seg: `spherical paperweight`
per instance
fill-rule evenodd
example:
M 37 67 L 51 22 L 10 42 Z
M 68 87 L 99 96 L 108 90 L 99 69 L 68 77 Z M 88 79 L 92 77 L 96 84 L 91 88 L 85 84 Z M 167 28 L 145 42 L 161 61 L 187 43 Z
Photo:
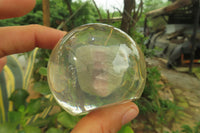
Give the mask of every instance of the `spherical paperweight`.
M 141 95 L 145 86 L 146 72 L 145 62 L 143 54 L 132 38 L 122 31 L 112 26 L 98 23 L 99 24 L 87 24 L 74 29 L 62 38 L 52 51 L 49 61 L 48 68 L 48 81 L 52 94 L 61 107 L 72 115 L 79 115 L 88 113 L 90 111 L 98 108 L 133 100 L 138 99 Z

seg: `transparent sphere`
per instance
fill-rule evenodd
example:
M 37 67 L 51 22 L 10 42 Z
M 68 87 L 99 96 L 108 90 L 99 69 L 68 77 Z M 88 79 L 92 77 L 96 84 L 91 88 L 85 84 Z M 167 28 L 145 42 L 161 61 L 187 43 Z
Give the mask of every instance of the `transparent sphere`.
M 63 37 L 53 50 L 50 57 L 48 67 L 48 80 L 51 91 L 58 103 L 68 112 L 73 115 L 85 114 L 91 110 L 101 107 L 132 100 L 140 97 L 144 88 L 146 76 L 146 70 L 144 57 L 141 51 L 134 41 L 124 32 L 112 26 L 101 24 L 88 24 L 76 28 Z

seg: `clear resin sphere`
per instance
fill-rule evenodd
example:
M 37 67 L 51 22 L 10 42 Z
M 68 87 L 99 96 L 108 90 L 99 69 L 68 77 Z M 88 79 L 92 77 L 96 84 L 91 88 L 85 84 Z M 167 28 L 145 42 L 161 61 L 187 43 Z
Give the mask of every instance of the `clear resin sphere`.
M 101 107 L 114 104 L 137 99 L 141 96 L 144 88 L 146 76 L 146 71 L 145 62 L 143 54 L 132 38 L 122 31 L 112 26 L 101 24 L 87 24 L 74 29 L 65 36 L 62 39 L 53 50 L 50 57 L 48 67 L 48 80 L 51 91 L 58 103 L 68 112 L 73 115 L 85 114 L 91 110 Z

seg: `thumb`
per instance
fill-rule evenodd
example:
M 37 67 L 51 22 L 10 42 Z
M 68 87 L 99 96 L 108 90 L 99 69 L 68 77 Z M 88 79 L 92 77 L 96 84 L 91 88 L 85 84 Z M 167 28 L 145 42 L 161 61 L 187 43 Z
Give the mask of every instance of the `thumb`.
M 101 108 L 97 110 L 95 110 L 90 113 L 78 122 L 78 123 L 72 131 L 71 133 L 116 133 L 122 126 L 123 125 L 129 122 L 137 116 L 139 112 L 137 105 L 132 102 L 129 102 L 125 103 L 111 106 L 109 107 Z
M 0 58 L 0 74 L 2 70 L 7 61 L 6 58 L 7 57 L 2 57 L 4 58 Z

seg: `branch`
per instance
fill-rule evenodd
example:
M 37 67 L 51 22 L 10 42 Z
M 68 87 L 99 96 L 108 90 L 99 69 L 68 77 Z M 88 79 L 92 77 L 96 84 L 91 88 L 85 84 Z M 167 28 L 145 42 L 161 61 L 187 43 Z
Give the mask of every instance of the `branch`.
M 60 25 L 56 28 L 60 30 L 65 24 L 66 26 L 67 21 L 68 23 L 80 10 L 88 3 L 85 3 L 79 7 L 68 19 L 60 24 Z
M 73 13 L 71 6 L 71 4 L 69 0 L 63 0 L 66 2 L 70 15 L 74 14 Z
M 146 14 L 147 17 L 156 17 L 161 15 L 167 13 L 171 12 L 177 9 L 191 4 L 193 0 L 178 0 L 173 3 L 166 7 L 165 7 L 151 11 L 147 13 Z
M 131 19 L 131 22 L 132 20 L 135 24 L 136 22 L 129 13 L 125 10 L 125 14 Z
M 140 10 L 141 8 L 140 13 L 138 19 L 142 16 L 143 10 L 143 1 L 141 0 L 141 6 Z
M 137 15 L 135 19 L 137 19 L 137 20 L 141 17 L 143 9 L 143 2 L 144 1 L 140 0 L 140 3 L 137 11 L 136 14 Z
M 118 22 L 122 21 L 122 18 L 120 17 L 112 17 L 114 18 L 110 18 L 109 21 L 106 17 L 106 19 L 99 20 L 101 19 L 97 19 L 97 21 L 104 23 L 111 23 Z
M 137 13 L 136 12 L 136 1 L 134 0 L 133 7 L 133 14 Z
M 98 7 L 97 6 L 95 0 L 92 0 L 94 4 L 100 18 L 101 21 L 102 19 L 102 17 Z
M 122 13 L 119 8 L 113 6 L 113 8 L 117 10 L 120 14 L 121 16 L 122 14 Z
M 73 12 L 71 6 L 70 0 L 64 0 L 67 5 L 68 10 L 71 17 L 73 14 Z M 71 26 L 73 29 L 74 25 L 74 22 L 72 18 L 72 22 Z
M 144 1 L 140 0 L 140 3 L 137 10 L 133 15 L 132 19 L 134 20 L 132 24 L 132 26 L 136 26 L 135 25 L 141 16 L 142 15 L 143 7 L 143 2 Z M 135 8 L 135 10 L 136 10 L 136 9 Z

